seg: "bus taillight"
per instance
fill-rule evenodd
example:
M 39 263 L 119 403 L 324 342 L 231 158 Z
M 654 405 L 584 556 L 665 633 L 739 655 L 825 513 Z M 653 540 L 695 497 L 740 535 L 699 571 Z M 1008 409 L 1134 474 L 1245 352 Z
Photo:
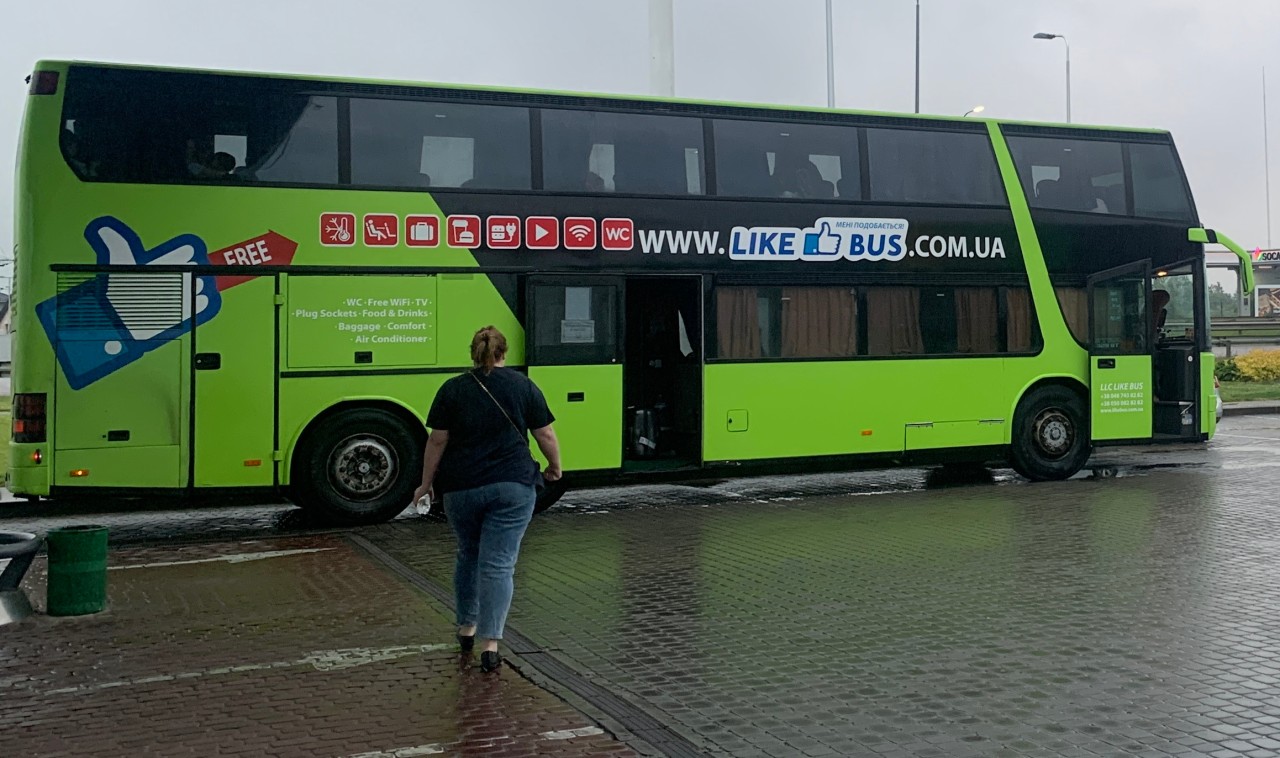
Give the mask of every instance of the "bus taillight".
M 30 78 L 29 95 L 53 95 L 57 93 L 59 78 L 59 73 L 55 71 L 35 71 Z
M 46 441 L 47 420 L 46 415 L 46 393 L 20 393 L 13 396 L 12 437 L 13 441 L 21 443 L 40 443 Z

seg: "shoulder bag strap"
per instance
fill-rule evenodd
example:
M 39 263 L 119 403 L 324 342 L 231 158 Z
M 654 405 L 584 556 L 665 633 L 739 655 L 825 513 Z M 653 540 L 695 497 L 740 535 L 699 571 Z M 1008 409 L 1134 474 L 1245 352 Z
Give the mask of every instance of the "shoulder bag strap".
M 474 372 L 469 372 L 472 378 L 492 401 L 509 423 L 519 438 L 525 439 L 526 435 L 521 433 L 520 429 L 515 423 L 502 405 Z

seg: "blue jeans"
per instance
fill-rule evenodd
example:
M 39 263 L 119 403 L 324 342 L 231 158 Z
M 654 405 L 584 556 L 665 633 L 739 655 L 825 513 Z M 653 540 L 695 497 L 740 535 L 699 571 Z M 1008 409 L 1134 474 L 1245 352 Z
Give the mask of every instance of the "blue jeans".
M 444 507 L 457 540 L 457 550 L 454 580 L 457 622 L 459 626 L 477 625 L 476 635 L 483 639 L 501 639 L 513 592 L 513 574 L 522 538 L 532 517 L 537 493 L 534 486 L 504 482 L 444 494 Z

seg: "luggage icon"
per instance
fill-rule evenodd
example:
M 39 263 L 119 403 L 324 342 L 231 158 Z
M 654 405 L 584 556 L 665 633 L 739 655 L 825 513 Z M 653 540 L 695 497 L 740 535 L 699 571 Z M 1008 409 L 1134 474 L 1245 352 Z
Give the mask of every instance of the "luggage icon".
M 410 228 L 410 239 L 415 242 L 421 242 L 430 243 L 435 241 L 436 231 L 435 226 L 426 222 L 416 222 Z

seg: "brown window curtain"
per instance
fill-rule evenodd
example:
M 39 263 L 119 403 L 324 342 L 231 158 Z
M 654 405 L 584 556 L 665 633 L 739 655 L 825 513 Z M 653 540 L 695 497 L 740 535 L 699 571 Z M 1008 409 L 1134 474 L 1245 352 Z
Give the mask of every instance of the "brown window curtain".
M 978 288 L 966 287 L 955 289 L 955 303 L 957 330 L 957 349 L 958 353 L 983 354 L 993 354 L 999 352 L 998 339 L 998 304 L 997 291 L 993 288 Z
M 716 289 L 718 352 L 719 358 L 734 359 L 761 358 L 761 341 L 757 287 L 721 287 Z
M 1011 353 L 1029 352 L 1034 349 L 1033 325 L 1034 321 L 1031 296 L 1029 289 L 1011 288 L 1006 291 L 1006 327 L 1007 351 Z
M 924 350 L 920 317 L 920 295 L 917 287 L 878 287 L 867 289 L 868 327 L 868 354 L 873 355 L 897 355 L 922 354 Z
M 857 302 L 855 292 L 849 287 L 783 287 L 782 292 L 782 336 L 781 353 L 783 358 L 796 357 L 812 358 L 831 357 L 849 357 L 857 355 Z
M 1069 329 L 1077 341 L 1083 344 L 1088 344 L 1089 340 L 1088 327 L 1088 297 L 1086 289 L 1075 287 L 1061 287 L 1055 289 L 1060 306 Z

